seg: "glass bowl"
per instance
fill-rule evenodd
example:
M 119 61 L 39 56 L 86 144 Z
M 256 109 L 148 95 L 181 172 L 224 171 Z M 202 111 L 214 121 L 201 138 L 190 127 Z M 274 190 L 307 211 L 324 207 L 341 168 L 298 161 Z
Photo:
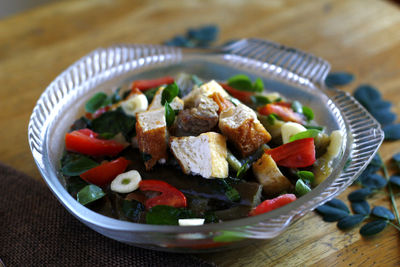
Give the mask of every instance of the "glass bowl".
M 331 66 L 325 61 L 312 55 L 268 41 L 256 39 L 244 39 L 223 47 L 214 49 L 190 50 L 153 45 L 120 45 L 98 49 L 79 60 L 58 76 L 44 91 L 33 110 L 28 127 L 29 144 L 35 161 L 42 176 L 53 193 L 69 212 L 87 226 L 108 237 L 128 244 L 153 249 L 176 252 L 188 252 L 213 251 L 237 247 L 258 239 L 271 239 L 283 232 L 288 226 L 305 214 L 339 194 L 357 178 L 376 152 L 383 139 L 383 133 L 379 124 L 362 106 L 347 93 L 336 89 L 326 88 L 323 82 Z M 267 90 L 279 92 L 290 100 L 296 99 L 313 109 L 318 123 L 327 126 L 328 133 L 339 128 L 344 134 L 342 155 L 335 160 L 333 171 L 327 179 L 310 192 L 296 201 L 276 210 L 257 216 L 201 226 L 163 226 L 140 224 L 113 219 L 94 212 L 77 202 L 65 189 L 65 182 L 59 172 L 60 160 L 64 147 L 64 137 L 73 121 L 84 113 L 84 104 L 95 92 L 102 91 L 110 93 L 120 85 L 138 78 L 151 78 L 168 75 L 174 75 L 180 72 L 195 74 L 204 79 L 225 80 L 236 73 L 244 73 L 252 78 L 261 77 Z M 352 161 L 345 170 L 344 167 L 350 157 Z

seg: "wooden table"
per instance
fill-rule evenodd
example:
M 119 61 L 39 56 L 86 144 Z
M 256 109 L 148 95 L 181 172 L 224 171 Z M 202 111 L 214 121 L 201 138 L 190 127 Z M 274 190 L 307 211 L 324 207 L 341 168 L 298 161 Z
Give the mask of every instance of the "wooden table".
M 41 7 L 0 21 L 0 134 L 1 138 L 0 161 L 28 174 L 36 179 L 41 180 L 30 152 L 27 141 L 27 126 L 30 114 L 39 96 L 46 87 L 59 73 L 76 60 L 99 46 L 107 46 L 118 43 L 159 43 L 185 31 L 187 27 L 212 23 L 219 24 L 221 31 L 220 42 L 234 38 L 249 37 L 264 38 L 301 49 L 322 57 L 331 62 L 333 70 L 343 70 L 356 74 L 357 80 L 344 90 L 352 91 L 357 84 L 369 83 L 379 87 L 385 99 L 391 100 L 394 104 L 393 111 L 400 115 L 400 9 L 394 2 L 368 0 L 316 1 L 280 1 L 276 0 L 266 1 L 194 1 L 135 1 L 131 0 L 121 1 L 102 0 L 98 1 L 63 1 Z M 283 235 L 271 241 L 233 251 L 202 255 L 206 259 L 222 266 L 302 265 L 331 266 L 335 265 L 392 266 L 400 264 L 400 234 L 392 226 L 376 237 L 365 239 L 358 234 L 358 229 L 341 233 L 334 224 L 325 223 L 315 213 L 311 213 L 288 229 Z M 381 152 L 386 162 L 396 152 L 400 152 L 400 142 L 393 142 L 382 145 Z M 375 195 L 374 203 L 390 206 L 386 195 Z M 348 191 L 340 196 L 344 200 Z

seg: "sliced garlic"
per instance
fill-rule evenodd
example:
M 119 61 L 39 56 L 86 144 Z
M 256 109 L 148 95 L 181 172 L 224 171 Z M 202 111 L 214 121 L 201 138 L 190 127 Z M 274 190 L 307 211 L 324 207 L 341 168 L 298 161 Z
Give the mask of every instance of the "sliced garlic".
M 148 107 L 148 101 L 145 95 L 143 94 L 135 94 L 128 98 L 128 99 L 121 102 L 121 106 L 123 110 L 127 115 L 134 116 L 139 112 L 146 111 Z
M 307 130 L 305 127 L 300 124 L 293 122 L 287 122 L 283 124 L 281 128 L 282 140 L 284 144 L 288 143 L 291 136 L 292 136 L 298 133 L 303 132 Z
M 122 193 L 129 193 L 137 189 L 139 186 L 140 181 L 142 180 L 140 174 L 136 170 L 132 170 L 118 175 L 111 183 L 111 190 L 115 192 Z
M 343 135 L 341 131 L 340 130 L 336 130 L 332 132 L 330 136 L 330 142 L 328 148 L 327 146 L 327 150 L 326 154 L 327 154 L 329 159 L 332 159 L 338 156 L 340 151 L 341 151 L 343 139 Z
M 196 226 L 203 225 L 205 221 L 205 219 L 199 218 L 192 218 L 190 219 L 179 219 L 178 222 L 180 226 Z

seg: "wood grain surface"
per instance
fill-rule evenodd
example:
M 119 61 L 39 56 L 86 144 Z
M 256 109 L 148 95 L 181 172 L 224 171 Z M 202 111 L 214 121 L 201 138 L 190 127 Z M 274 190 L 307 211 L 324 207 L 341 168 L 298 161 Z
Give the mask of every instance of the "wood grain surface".
M 102 0 L 98 1 L 63 1 L 47 5 L 4 19 L 0 21 L 0 161 L 28 174 L 36 179 L 41 180 L 27 143 L 27 126 L 32 109 L 43 90 L 58 74 L 79 58 L 98 47 L 121 43 L 160 43 L 177 34 L 184 33 L 187 28 L 212 23 L 219 25 L 221 32 L 219 40 L 223 42 L 234 38 L 253 37 L 268 39 L 312 53 L 328 60 L 332 65 L 333 70 L 348 71 L 356 75 L 355 83 L 343 89 L 351 92 L 357 84 L 366 83 L 373 84 L 381 90 L 384 99 L 392 101 L 394 113 L 400 114 L 400 8 L 395 2 L 371 0 L 352 0 L 254 1 L 244 0 L 194 1 L 135 1 L 129 0 L 123 1 Z M 315 213 L 310 213 L 275 239 L 232 251 L 200 255 L 206 259 L 222 266 L 400 266 L 400 234 L 393 227 L 389 227 L 376 237 L 362 238 L 356 229 L 344 232 L 338 230 L 335 224 L 324 223 Z M 400 141 L 384 143 L 380 151 L 385 161 L 389 160 L 393 154 L 400 151 Z M 373 200 L 374 204 L 390 205 L 386 194 L 377 194 Z M 346 199 L 347 191 L 339 197 Z

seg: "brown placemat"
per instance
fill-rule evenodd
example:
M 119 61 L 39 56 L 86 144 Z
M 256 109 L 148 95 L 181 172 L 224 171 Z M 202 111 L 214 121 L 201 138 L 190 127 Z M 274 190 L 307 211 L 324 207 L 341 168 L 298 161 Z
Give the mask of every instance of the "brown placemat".
M 45 185 L 10 167 L 0 163 L 0 257 L 6 266 L 215 266 L 193 255 L 170 253 L 148 250 L 127 245 L 107 238 L 90 229 L 76 219 L 65 210 Z

